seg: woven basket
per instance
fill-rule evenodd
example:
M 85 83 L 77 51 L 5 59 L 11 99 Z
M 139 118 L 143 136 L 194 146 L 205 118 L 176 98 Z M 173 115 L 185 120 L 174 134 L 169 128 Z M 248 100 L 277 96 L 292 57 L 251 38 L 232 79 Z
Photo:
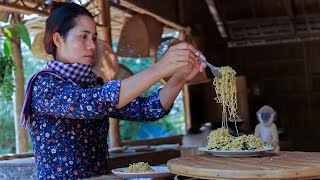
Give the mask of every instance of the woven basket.
M 32 51 L 35 56 L 40 59 L 45 60 L 49 60 L 53 59 L 53 56 L 46 53 L 44 49 L 43 43 L 44 31 L 40 31 L 42 32 L 37 33 L 32 44 Z
M 147 15 L 139 14 L 134 16 L 127 21 L 124 25 L 121 32 L 118 45 L 117 51 L 117 55 L 123 57 L 131 57 L 138 58 L 154 56 L 155 53 L 160 42 L 163 29 L 163 25 L 154 18 Z
M 96 54 L 95 61 L 93 65 L 93 71 L 97 74 L 104 79 L 104 81 L 116 79 L 124 79 L 133 75 L 129 68 L 122 64 L 118 64 L 117 57 L 117 56 L 113 51 L 111 47 L 104 41 L 102 40 L 98 40 L 97 45 L 97 49 Z
M 118 71 L 118 63 L 116 54 L 114 53 L 112 49 L 105 41 L 101 40 L 97 40 L 97 47 L 95 57 L 95 61 L 93 65 L 93 70 L 96 74 L 104 79 L 104 81 L 116 79 L 115 78 Z

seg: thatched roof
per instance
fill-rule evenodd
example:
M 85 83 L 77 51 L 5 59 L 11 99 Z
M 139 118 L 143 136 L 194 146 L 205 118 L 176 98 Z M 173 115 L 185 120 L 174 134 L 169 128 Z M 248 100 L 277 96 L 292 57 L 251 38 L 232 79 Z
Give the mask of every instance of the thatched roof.
M 30 0 L 20 0 L 18 1 L 0 2 L 0 20 L 4 22 L 8 21 L 10 14 L 14 12 L 23 14 L 27 15 L 34 14 L 38 14 L 39 16 L 29 19 L 24 19 L 26 25 L 31 36 L 35 36 L 38 33 L 44 30 L 45 25 L 45 21 L 48 15 L 48 11 L 46 3 L 48 1 L 42 0 L 36 0 L 38 1 Z M 112 36 L 113 41 L 118 42 L 119 38 L 124 22 L 135 14 L 138 13 L 124 6 L 132 5 L 130 3 L 123 6 L 120 5 L 120 3 L 114 3 L 110 1 L 110 17 Z M 81 0 L 80 2 L 76 1 L 86 7 L 94 16 L 98 27 L 98 32 L 103 25 L 104 27 L 103 20 L 104 16 L 101 11 L 101 1 Z M 167 33 L 177 30 L 173 27 L 165 26 L 163 31 Z M 132 8 L 136 8 L 133 5 Z
M 166 24 L 164 30 L 179 30 L 185 28 L 177 24 L 184 24 L 186 27 L 195 25 L 198 26 L 199 22 L 208 29 L 208 25 L 203 24 L 210 23 L 210 29 L 202 36 L 210 37 L 213 31 L 218 32 L 223 41 L 230 47 L 252 46 L 268 44 L 277 44 L 295 42 L 311 41 L 320 39 L 320 14 L 319 12 L 320 2 L 316 0 L 243 0 L 239 1 L 235 0 L 205 0 L 201 1 L 161 0 L 155 0 L 151 1 L 145 0 L 109 0 L 111 7 L 111 11 L 110 16 L 111 20 L 112 38 L 117 41 L 123 25 L 127 18 L 149 8 L 151 13 L 154 9 L 159 15 L 157 19 Z M 27 14 L 34 13 L 41 15 L 43 19 L 30 20 L 27 24 L 31 34 L 36 32 L 43 27 L 43 22 L 47 13 L 45 0 L 10 0 L 6 2 L 0 1 L 0 19 L 5 20 L 8 16 L 8 11 L 14 10 L 14 11 Z M 100 0 L 81 0 L 82 4 L 90 10 L 96 17 L 96 21 L 99 27 L 103 26 L 100 3 Z M 166 14 L 171 14 L 176 10 L 173 16 L 177 16 L 172 21 L 163 20 Z

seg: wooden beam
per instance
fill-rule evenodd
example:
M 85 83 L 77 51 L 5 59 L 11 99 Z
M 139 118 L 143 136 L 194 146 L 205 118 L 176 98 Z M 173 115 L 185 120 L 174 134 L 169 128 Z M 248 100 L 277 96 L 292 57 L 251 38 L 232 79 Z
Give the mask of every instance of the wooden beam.
M 241 40 L 262 40 L 279 39 L 285 39 L 289 38 L 289 39 L 297 37 L 296 38 L 302 37 L 315 36 L 315 37 L 320 36 L 320 31 L 314 31 L 312 32 L 301 32 L 294 34 L 295 33 L 290 33 L 282 34 L 276 33 L 268 35 L 263 35 L 259 36 L 249 35 L 251 36 L 247 35 L 239 38 L 235 38 L 231 39 L 234 41 Z
M 291 28 L 293 33 L 296 33 L 295 23 L 294 25 L 293 21 L 295 17 L 293 16 L 295 16 L 293 11 L 293 7 L 292 7 L 293 5 L 291 0 L 284 0 L 282 1 L 284 6 L 284 7 L 287 14 L 290 18 L 290 22 Z
M 176 23 L 164 18 L 149 11 L 135 5 L 127 1 L 123 0 L 122 0 L 118 2 L 118 6 L 119 5 L 125 8 L 138 13 L 141 14 L 146 14 L 156 19 L 160 22 L 171 27 L 180 31 L 186 31 L 187 29 L 187 28 L 180 25 Z M 111 5 L 114 4 L 113 2 Z
M 228 43 L 228 47 L 230 48 L 249 47 L 259 46 L 270 45 L 283 44 L 296 43 L 314 41 L 318 41 L 320 40 L 320 36 L 315 36 L 299 37 L 293 36 L 295 37 L 286 38 L 280 39 L 282 38 L 274 39 L 264 39 L 248 40 L 230 41 Z
M 101 0 L 99 1 L 100 11 L 101 12 L 100 14 L 102 25 L 102 29 L 101 27 L 102 33 L 102 39 L 106 41 L 111 48 L 112 46 L 111 29 L 110 9 L 110 6 L 109 1 Z
M 216 22 L 217 27 L 220 34 L 222 38 L 227 38 L 228 36 L 226 32 L 226 30 L 222 21 L 219 14 L 215 4 L 213 0 L 206 0 L 206 2 L 215 22 Z
M 0 1 L 0 8 L 1 10 L 5 10 L 9 12 L 14 12 L 22 14 L 37 14 L 43 16 L 48 16 L 49 14 L 49 13 L 43 10 L 40 10 L 19 5 L 10 3 L 5 3 L 2 1 Z
M 257 15 L 255 2 L 256 2 L 255 0 L 251 0 L 250 3 L 250 7 L 253 17 L 253 18 L 257 18 Z M 263 30 L 262 29 L 260 24 L 257 24 L 256 26 L 258 30 L 259 34 L 259 35 L 263 36 L 264 34 Z M 233 28 L 228 28 L 231 29 Z
M 303 53 L 304 71 L 304 78 L 306 90 L 307 98 L 307 109 L 309 113 L 311 112 L 312 108 L 312 78 L 311 67 L 310 67 L 312 63 L 310 61 L 311 58 L 309 57 L 310 53 L 309 49 L 311 49 L 309 44 L 303 43 Z
M 23 14 L 37 14 L 41 16 L 49 16 L 49 14 L 48 12 L 44 10 L 40 10 L 32 8 L 31 8 L 24 6 L 11 3 L 5 3 L 2 1 L 0 1 L 0 10 L 5 10 L 7 12 L 13 12 Z M 103 25 L 96 22 L 97 27 L 99 28 L 103 27 Z
M 305 9 L 305 0 L 302 1 L 303 3 L 302 2 L 303 6 L 302 7 L 303 11 L 303 15 L 305 18 L 306 25 L 309 32 L 313 31 L 312 30 L 312 29 L 309 22 L 309 17 Z
M 109 1 L 110 6 L 111 6 L 118 9 L 123 11 L 131 15 L 133 15 L 137 14 L 137 12 L 127 8 L 119 4 L 121 2 L 116 2 L 118 3 L 111 1 Z
M 289 16 L 278 16 L 276 17 L 262 18 L 246 19 L 230 20 L 225 22 L 225 24 L 230 25 L 248 25 L 257 23 L 261 24 L 262 23 L 275 23 L 275 22 L 279 23 L 283 22 L 287 22 L 291 20 L 291 17 Z M 303 20 L 307 17 L 308 18 L 320 18 L 320 13 L 315 13 L 313 14 L 307 14 L 303 15 L 295 16 L 295 19 L 302 20 Z

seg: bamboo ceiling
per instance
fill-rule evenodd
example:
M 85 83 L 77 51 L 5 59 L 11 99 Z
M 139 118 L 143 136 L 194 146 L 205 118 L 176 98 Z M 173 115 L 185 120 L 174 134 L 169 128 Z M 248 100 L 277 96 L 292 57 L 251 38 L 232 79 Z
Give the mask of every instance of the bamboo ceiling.
M 220 25 L 226 33 L 225 39 L 228 41 L 228 47 L 251 46 L 269 44 L 277 44 L 295 42 L 299 42 L 316 40 L 320 40 L 320 0 L 242 0 L 240 4 L 239 1 L 211 0 L 206 0 L 209 7 L 215 7 L 220 21 L 216 22 L 219 29 Z M 214 11 L 210 11 L 213 15 Z

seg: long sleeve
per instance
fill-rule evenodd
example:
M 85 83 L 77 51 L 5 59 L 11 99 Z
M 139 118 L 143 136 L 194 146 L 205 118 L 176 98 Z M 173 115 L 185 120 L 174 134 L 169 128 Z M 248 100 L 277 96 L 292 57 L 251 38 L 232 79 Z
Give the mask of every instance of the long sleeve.
M 145 121 L 154 121 L 161 118 L 166 115 L 167 115 L 169 111 L 165 112 L 165 111 L 162 106 L 160 100 L 160 91 L 162 89 L 156 90 L 153 94 L 148 97 L 144 98 L 140 97 L 137 98 L 127 105 L 119 110 L 115 117 L 126 120 Z
M 33 87 L 32 98 L 32 112 L 35 114 L 39 114 L 45 116 L 50 116 L 62 118 L 79 119 L 99 119 L 116 114 L 116 107 L 119 100 L 119 95 L 120 81 L 110 81 L 102 86 L 100 87 L 88 88 L 84 89 L 80 87 L 70 83 L 64 81 L 52 75 L 45 74 L 43 75 L 39 75 Z
M 160 102 L 159 94 L 160 90 L 157 91 L 147 98 L 143 98 L 139 97 L 134 100 L 124 107 L 120 109 L 116 109 L 119 99 L 120 80 L 113 81 L 109 81 L 100 87 L 86 88 L 84 89 L 71 83 L 66 82 L 56 77 L 49 74 L 38 75 L 33 87 L 32 98 L 32 112 L 35 114 L 39 114 L 45 116 L 73 119 L 102 119 L 109 116 L 121 119 L 141 121 L 152 121 L 160 118 L 167 114 L 164 110 Z

